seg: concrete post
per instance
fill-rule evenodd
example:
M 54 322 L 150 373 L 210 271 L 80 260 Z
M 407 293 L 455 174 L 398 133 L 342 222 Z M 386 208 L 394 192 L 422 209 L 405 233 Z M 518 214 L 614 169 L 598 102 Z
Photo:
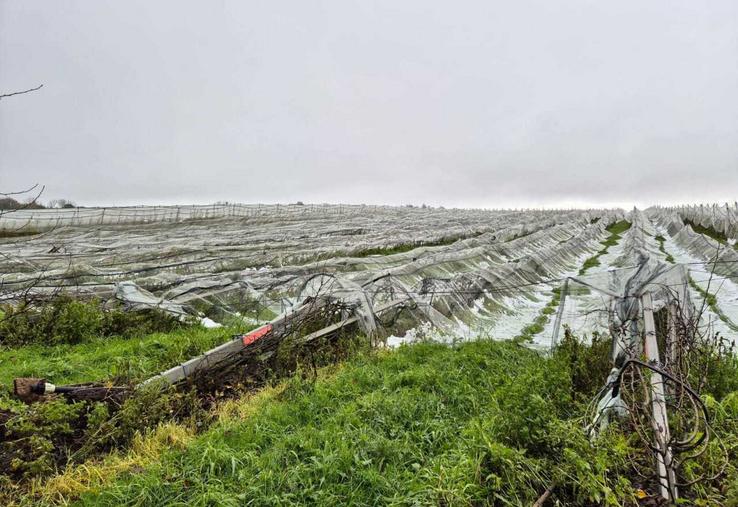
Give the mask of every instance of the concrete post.
M 659 487 L 661 496 L 669 502 L 675 502 L 677 498 L 677 489 L 675 483 L 675 476 L 673 468 L 673 455 L 669 446 L 670 436 L 667 411 L 664 393 L 664 383 L 662 375 L 656 372 L 651 372 L 650 380 L 651 394 L 652 423 L 655 436 L 655 446 L 658 450 L 656 454 Z M 650 364 L 661 365 L 653 315 L 653 306 L 651 294 L 647 292 L 641 296 L 641 301 L 643 310 L 645 335 L 644 348 L 647 360 Z

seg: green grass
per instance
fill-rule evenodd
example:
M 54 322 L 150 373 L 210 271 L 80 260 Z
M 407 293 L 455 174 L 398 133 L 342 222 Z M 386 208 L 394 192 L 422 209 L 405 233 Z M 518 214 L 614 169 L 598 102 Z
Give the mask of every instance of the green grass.
M 435 241 L 405 243 L 390 247 L 375 247 L 361 250 L 350 255 L 352 256 L 362 258 L 374 255 L 390 255 L 407 252 L 422 247 L 446 246 L 450 245 L 460 240 L 472 238 L 480 236 L 483 232 L 476 232 L 467 235 L 455 236 L 445 238 Z
M 584 405 L 599 390 L 610 369 L 610 340 L 594 337 L 589 347 L 567 333 L 553 356 L 544 357 L 513 342 L 477 341 L 451 347 L 423 342 L 396 350 L 360 353 L 341 364 L 321 369 L 317 377 L 296 376 L 248 397 L 224 402 L 215 412 L 217 419 L 204 433 L 185 423 L 168 423 L 135 437 L 129 450 L 74 466 L 51 478 L 35 482 L 32 489 L 0 491 L 0 497 L 15 505 L 77 504 L 91 505 L 531 505 L 546 489 L 553 487 L 551 505 L 634 505 L 637 488 L 644 487 L 635 474 L 630 439 L 615 426 L 592 441 L 585 433 Z M 730 450 L 738 447 L 738 360 L 718 362 L 724 367 L 706 386 L 724 388 L 721 396 L 705 396 L 714 418 L 714 428 Z M 738 498 L 736 462 L 730 462 L 725 476 L 682 492 L 692 505 L 733 505 Z M 722 458 L 722 447 L 716 445 L 690 465 L 687 478 L 708 470 Z
M 623 220 L 612 224 L 607 227 L 606 230 L 609 234 L 607 238 L 600 242 L 604 247 L 595 254 L 595 255 L 585 260 L 585 261 L 579 271 L 579 276 L 584 275 L 589 269 L 600 265 L 599 258 L 600 257 L 608 252 L 609 247 L 617 245 L 622 237 L 621 235 L 631 227 L 631 223 L 627 221 Z
M 27 236 L 38 235 L 41 231 L 33 228 L 25 227 L 20 229 L 14 230 L 4 229 L 0 229 L 0 238 L 14 238 Z
M 692 288 L 699 293 L 702 298 L 704 299 L 705 303 L 710 310 L 717 315 L 719 319 L 729 327 L 733 331 L 738 331 L 738 325 L 731 320 L 719 307 L 716 296 L 710 293 L 701 287 L 690 277 L 689 279 L 689 283 Z M 701 303 L 697 302 L 696 305 L 698 308 Z
M 41 377 L 58 384 L 90 382 L 115 378 L 121 380 L 140 380 L 184 361 L 229 339 L 231 335 L 244 330 L 232 328 L 206 329 L 200 326 L 193 326 L 169 333 L 156 333 L 136 338 L 107 337 L 95 338 L 80 344 L 47 346 L 34 344 L 0 351 L 0 385 L 10 388 L 14 377 Z
M 688 219 L 684 219 L 683 221 L 686 225 L 690 225 L 695 232 L 705 235 L 717 241 L 722 244 L 727 244 L 727 238 L 724 233 L 720 232 L 716 230 L 711 227 L 705 227 L 692 221 Z
M 556 313 L 556 309 L 560 303 L 560 289 L 555 287 L 552 291 L 553 296 L 536 317 L 533 322 L 525 326 L 518 335 L 514 338 L 515 340 L 532 341 L 533 337 L 543 331 L 545 326 L 549 320 L 550 316 Z
M 631 223 L 625 220 L 621 220 L 607 227 L 606 230 L 613 235 L 619 235 L 625 232 L 630 229 Z
M 675 259 L 665 250 L 664 242 L 666 241 L 664 237 L 660 235 L 655 236 L 655 238 L 658 241 L 659 245 L 659 249 L 661 253 L 665 255 L 665 258 L 666 262 L 673 264 L 675 263 Z
M 635 492 L 619 474 L 628 464 L 626 441 L 613 432 L 591 447 L 578 418 L 569 369 L 563 361 L 542 357 L 511 342 L 478 341 L 453 348 L 436 344 L 416 344 L 391 352 L 362 355 L 324 373 L 314 383 L 296 376 L 270 395 L 244 401 L 231 417 L 224 417 L 182 451 L 169 452 L 139 473 L 126 474 L 81 498 L 85 505 L 530 505 L 552 484 L 568 484 L 553 496 L 568 505 L 618 505 Z
M 599 252 L 596 255 L 585 260 L 585 261 L 580 269 L 579 273 L 580 275 L 586 273 L 586 271 L 593 267 L 599 266 L 601 265 L 598 259 L 603 253 Z

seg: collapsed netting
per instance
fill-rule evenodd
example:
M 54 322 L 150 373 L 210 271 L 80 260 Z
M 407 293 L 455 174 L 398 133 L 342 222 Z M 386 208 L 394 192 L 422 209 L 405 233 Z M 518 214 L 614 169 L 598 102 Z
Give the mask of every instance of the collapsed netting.
M 306 344 L 351 326 L 376 339 L 427 325 L 444 336 L 509 338 L 519 332 L 525 309 L 541 310 L 540 300 L 556 289 L 562 293 L 557 315 L 533 341 L 545 345 L 563 324 L 585 333 L 601 328 L 613 337 L 613 369 L 600 396 L 592 406 L 591 429 L 597 432 L 615 417 L 626 420 L 656 458 L 654 480 L 664 498 L 677 499 L 678 488 L 687 485 L 679 476 L 684 462 L 703 452 L 711 436 L 705 409 L 688 380 L 706 355 L 726 345 L 719 334 L 737 321 L 721 299 L 722 309 L 693 304 L 712 283 L 733 290 L 738 279 L 738 258 L 731 235 L 723 243 L 695 231 L 689 223 L 709 223 L 692 208 L 635 210 L 627 215 L 620 211 L 500 211 L 349 207 L 339 220 L 327 214 L 307 213 L 169 223 L 156 222 L 143 227 L 114 226 L 62 227 L 34 237 L 2 243 L 3 288 L 8 301 L 30 292 L 37 295 L 63 287 L 116 300 L 132 308 L 155 307 L 179 316 L 204 315 L 219 321 L 234 317 L 264 323 L 252 331 L 156 376 L 147 382 L 207 382 L 215 370 L 220 379 L 239 378 L 245 371 L 271 360 L 286 338 Z M 625 219 L 633 225 L 608 252 L 600 251 L 610 225 Z M 726 207 L 726 215 L 708 226 L 733 235 L 732 210 Z M 584 260 L 599 251 L 601 264 L 584 273 L 578 270 Z M 708 278 L 693 278 L 702 270 Z
M 190 313 L 205 315 L 218 323 L 233 317 L 265 321 L 300 305 L 300 282 L 318 273 L 340 276 L 343 284 L 355 284 L 375 306 L 383 305 L 388 293 L 401 292 L 427 307 L 430 299 L 437 313 L 429 309 L 425 317 L 442 329 L 492 323 L 510 304 L 505 298 L 534 299 L 535 291 L 528 285 L 565 272 L 595 248 L 607 225 L 623 216 L 620 211 L 498 211 L 352 207 L 337 221 L 335 216 L 317 213 L 298 216 L 283 214 L 251 220 L 232 219 L 197 222 L 148 224 L 144 227 L 115 226 L 65 227 L 29 238 L 0 243 L 3 297 L 10 300 L 30 289 L 35 295 L 52 294 L 61 287 L 105 299 L 113 298 L 131 307 L 156 306 L 179 315 Z
M 645 214 L 635 209 L 628 217 L 632 224 L 614 263 L 618 267 L 586 276 L 566 276 L 567 291 L 577 294 L 576 287 L 605 295 L 608 330 L 613 339 L 612 360 L 613 368 L 599 397 L 591 407 L 591 433 L 599 432 L 615 417 L 637 434 L 656 463 L 643 462 L 637 469 L 645 482 L 657 485 L 661 497 L 670 501 L 678 499 L 680 489 L 721 474 L 728 457 L 713 471 L 688 480 L 684 479 L 684 465 L 704 453 L 712 438 L 707 411 L 699 395 L 702 381 L 693 387 L 691 378 L 705 378 L 700 370 L 712 354 L 722 354 L 729 345 L 702 317 L 707 310 L 704 299 L 697 308 L 693 303 L 689 266 L 660 260 L 654 242 L 660 233 Z M 591 240 L 601 238 L 604 226 L 621 217 L 615 216 L 597 226 L 597 221 L 582 222 L 574 235 L 571 224 L 503 243 L 462 249 L 450 248 L 424 256 L 424 252 L 413 252 L 411 261 L 377 271 L 368 269 L 355 273 L 350 269 L 318 272 L 306 276 L 281 270 L 264 275 L 270 289 L 296 283 L 296 299 L 305 302 L 267 326 L 221 347 L 213 357 L 207 354 L 158 377 L 171 382 L 194 377 L 226 362 L 229 371 L 236 371 L 250 358 L 266 361 L 284 337 L 297 332 L 304 344 L 353 323 L 371 335 L 383 324 L 383 314 L 390 314 L 387 326 L 395 326 L 402 311 L 447 332 L 458 332 L 458 325 L 464 322 L 459 316 L 471 311 L 476 319 L 484 319 L 483 312 L 472 312 L 482 300 L 519 293 L 527 288 L 557 281 L 556 274 L 566 270 L 568 259 L 591 250 Z M 735 252 L 715 243 L 674 219 L 667 229 L 677 243 L 705 259 L 704 266 L 720 267 L 723 281 L 736 279 Z M 318 307 L 322 313 L 325 328 L 305 334 L 305 323 Z M 504 263 L 490 264 L 493 252 L 506 258 Z M 443 270 L 452 276 L 427 276 L 434 270 Z M 664 222 L 664 213 L 655 211 L 654 223 Z M 511 247 L 522 254 L 516 258 L 505 247 Z M 463 262 L 471 262 L 474 268 L 463 271 Z M 570 234 L 566 239 L 559 235 L 564 229 Z M 582 244 L 579 253 L 572 245 Z M 482 237 L 467 241 L 484 242 Z
M 702 227 L 712 229 L 722 234 L 727 238 L 733 238 L 733 245 L 738 237 L 738 202 L 734 202 L 732 206 L 728 203 L 721 205 L 714 204 L 710 205 L 698 204 L 700 205 L 688 205 L 662 208 L 660 207 L 652 209 L 657 212 L 663 210 L 673 213 L 679 216 L 682 220 L 687 221 Z
M 157 223 L 167 222 L 171 223 L 218 218 L 240 218 L 253 219 L 279 216 L 286 219 L 303 218 L 308 215 L 315 214 L 336 216 L 355 213 L 359 210 L 366 209 L 366 205 L 295 204 L 289 205 L 242 204 L 238 203 L 218 203 L 210 205 L 135 206 L 111 207 L 80 207 L 45 209 L 24 208 L 15 210 L 4 210 L 0 217 L 0 231 L 12 231 L 26 228 L 36 231 L 43 231 L 68 226 L 84 226 Z M 368 206 L 375 209 L 379 206 Z
M 626 217 L 621 211 L 499 211 L 369 207 L 336 207 L 345 213 L 339 222 L 330 214 L 304 213 L 294 220 L 295 212 L 283 212 L 254 220 L 235 219 L 177 223 L 155 223 L 140 227 L 66 227 L 26 239 L 0 243 L 1 297 L 9 300 L 54 293 L 61 288 L 124 303 L 131 308 L 158 307 L 178 316 L 199 315 L 220 323 L 234 317 L 263 323 L 302 305 L 302 283 L 318 275 L 336 277 L 349 306 L 362 301 L 355 309 L 366 332 L 373 332 L 370 322 L 385 311 L 377 312 L 384 305 L 399 298 L 412 303 L 392 324 L 399 333 L 425 321 L 447 334 L 469 338 L 484 335 L 507 339 L 520 332 L 520 322 L 533 320 L 552 290 L 576 273 L 583 260 L 599 249 L 607 226 Z M 656 259 L 659 253 L 653 237 L 661 231 L 699 260 L 714 261 L 714 272 L 724 277 L 721 287 L 731 288 L 724 280 L 737 280 L 738 256 L 733 248 L 715 248 L 715 241 L 695 232 L 673 210 L 655 209 L 639 222 L 650 230 L 640 238 L 628 233 L 615 257 L 580 278 L 596 286 L 619 274 L 609 268 L 625 269 L 633 263 L 623 250 L 637 247 Z M 542 347 L 563 323 L 580 333 L 608 329 L 607 295 L 579 290 L 559 306 L 571 309 L 533 338 Z M 720 330 L 732 329 L 729 310 L 710 322 Z M 386 250 L 393 255 L 371 255 Z
M 357 327 L 368 336 L 379 337 L 426 323 L 444 335 L 454 336 L 474 323 L 492 322 L 500 317 L 499 308 L 505 298 L 529 293 L 552 281 L 557 274 L 575 264 L 578 258 L 592 252 L 608 223 L 623 216 L 617 212 L 597 221 L 587 214 L 581 214 L 576 221 L 559 224 L 552 218 L 538 223 L 537 230 L 518 236 L 520 232 L 505 230 L 495 233 L 487 233 L 442 247 L 421 247 L 405 253 L 366 259 L 337 259 L 296 267 L 286 267 L 265 271 L 251 278 L 252 289 L 281 295 L 289 309 L 249 335 L 238 338 L 161 375 L 170 383 L 191 377 L 197 372 L 217 368 L 221 371 L 225 360 L 235 363 L 257 356 L 267 358 L 286 336 L 298 335 L 298 341 L 305 343 L 348 326 Z M 314 330 L 304 324 L 318 312 L 327 307 L 341 309 L 328 314 L 322 329 Z
M 611 272 L 606 283 L 596 284 L 573 279 L 574 283 L 608 295 L 611 303 L 609 310 L 609 333 L 613 340 L 611 359 L 613 367 L 602 390 L 590 407 L 590 430 L 593 434 L 603 430 L 612 420 L 619 420 L 638 435 L 643 445 L 655 459 L 655 464 L 642 461 L 636 469 L 647 483 L 658 485 L 660 496 L 671 502 L 678 500 L 680 489 L 706 479 L 711 480 L 720 475 L 727 464 L 727 451 L 723 448 L 724 460 L 714 471 L 715 477 L 708 477 L 706 473 L 690 480 L 683 479 L 684 465 L 705 452 L 710 441 L 715 437 L 710 429 L 708 413 L 699 393 L 706 372 L 699 371 L 711 355 L 725 353 L 731 345 L 718 334 L 712 334 L 701 322 L 706 303 L 695 307 L 689 293 L 689 274 L 686 266 L 666 263 L 653 258 L 647 246 L 649 237 L 654 237 L 649 220 L 642 213 L 634 211 L 631 215 L 633 224 L 627 236 L 623 255 L 633 264 L 633 268 Z M 697 377 L 697 386 L 691 383 Z

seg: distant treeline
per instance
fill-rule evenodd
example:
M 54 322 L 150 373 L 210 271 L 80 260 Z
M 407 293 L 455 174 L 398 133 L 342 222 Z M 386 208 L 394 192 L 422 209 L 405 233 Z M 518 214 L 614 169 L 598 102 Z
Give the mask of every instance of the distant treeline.
M 65 208 L 73 208 L 77 207 L 76 204 L 71 201 L 64 199 L 56 199 L 51 201 L 46 205 L 34 200 L 29 202 L 22 203 L 10 197 L 2 197 L 0 200 L 0 210 L 30 209 Z

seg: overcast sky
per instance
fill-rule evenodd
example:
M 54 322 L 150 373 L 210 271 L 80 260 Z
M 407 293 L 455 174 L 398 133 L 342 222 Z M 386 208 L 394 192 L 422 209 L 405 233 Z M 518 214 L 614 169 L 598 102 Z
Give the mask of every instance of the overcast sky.
M 81 204 L 205 203 L 223 200 L 246 202 L 290 202 L 411 203 L 493 207 L 577 205 L 618 205 L 735 200 L 738 196 L 738 1 L 518 1 L 347 1 L 62 1 L 0 0 L 0 94 L 45 84 L 41 91 L 0 100 L 0 192 L 39 183 L 47 185 L 45 199 L 67 197 Z

